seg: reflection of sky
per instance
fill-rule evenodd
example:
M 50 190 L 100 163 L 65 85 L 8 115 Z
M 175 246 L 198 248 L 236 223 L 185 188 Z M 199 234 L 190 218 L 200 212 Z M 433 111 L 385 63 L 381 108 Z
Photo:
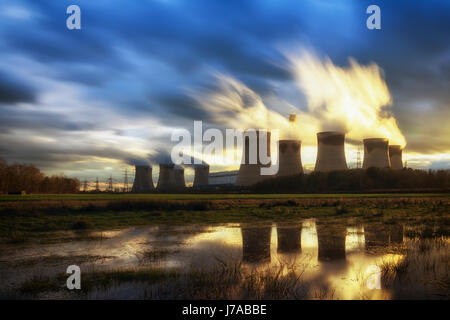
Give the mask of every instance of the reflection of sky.
M 135 2 L 116 0 L 113 5 L 105 1 L 77 1 L 82 10 L 82 31 L 68 31 L 65 27 L 65 11 L 70 1 L 41 0 L 32 2 L 23 0 L 3 0 L 0 5 L 0 92 L 0 154 L 8 161 L 34 163 L 48 173 L 62 173 L 92 180 L 98 175 L 103 181 L 112 173 L 117 180 L 121 179 L 126 160 L 132 158 L 146 158 L 157 150 L 168 148 L 170 134 L 175 127 L 192 128 L 192 120 L 208 119 L 189 98 L 188 91 L 214 87 L 211 76 L 215 72 L 227 74 L 243 82 L 260 96 L 270 108 L 286 114 L 305 109 L 305 98 L 294 87 L 292 76 L 284 67 L 286 61 L 280 51 L 298 46 L 312 48 L 321 55 L 327 55 L 338 65 L 346 65 L 350 55 L 364 65 L 373 60 L 382 68 L 394 101 L 392 110 L 408 142 L 406 157 L 408 165 L 416 167 L 448 168 L 450 161 L 449 95 L 450 79 L 449 2 L 445 0 L 425 1 L 377 1 L 382 11 L 382 31 L 368 31 L 365 27 L 365 10 L 371 1 L 293 1 L 234 1 L 212 0 L 189 1 L 185 0 Z M 315 158 L 314 146 L 304 145 L 301 150 L 306 168 L 313 166 Z M 274 102 L 280 96 L 289 108 L 284 109 Z M 356 157 L 347 154 L 348 162 L 355 162 Z M 189 170 L 187 181 L 193 180 Z

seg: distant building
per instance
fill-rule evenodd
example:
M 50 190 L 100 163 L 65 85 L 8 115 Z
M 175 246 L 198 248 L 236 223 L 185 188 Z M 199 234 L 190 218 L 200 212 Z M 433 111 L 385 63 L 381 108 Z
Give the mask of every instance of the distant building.
M 239 170 L 234 170 L 236 171 L 227 171 L 210 173 L 208 177 L 208 184 L 211 186 L 217 186 L 234 185 L 236 181 L 238 174 Z

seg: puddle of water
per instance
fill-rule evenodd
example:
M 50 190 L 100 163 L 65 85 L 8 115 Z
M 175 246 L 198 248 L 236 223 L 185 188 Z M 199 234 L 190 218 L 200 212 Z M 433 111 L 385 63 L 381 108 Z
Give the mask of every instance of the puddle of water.
M 308 284 L 309 298 L 323 298 L 320 293 L 325 290 L 328 298 L 341 299 L 389 299 L 394 297 L 390 288 L 372 289 L 367 284 L 369 277 L 376 282 L 380 271 L 379 267 L 389 262 L 396 264 L 405 258 L 400 248 L 406 246 L 410 240 L 404 236 L 404 227 L 400 225 L 386 227 L 374 224 L 353 226 L 324 224 L 311 218 L 287 225 L 267 224 L 231 224 L 213 226 L 168 227 L 164 226 L 131 228 L 117 231 L 102 232 L 102 240 L 76 241 L 54 244 L 34 244 L 18 247 L 6 246 L 0 255 L 0 270 L 2 277 L 12 286 L 34 273 L 64 273 L 67 266 L 71 264 L 81 265 L 83 271 L 132 267 L 137 268 L 153 265 L 165 268 L 198 268 L 207 269 L 221 263 L 230 264 L 242 262 L 245 270 L 271 269 L 278 270 L 283 266 L 283 272 L 293 270 L 302 277 L 302 281 Z M 49 268 L 45 266 L 45 258 L 54 256 L 65 257 L 59 265 L 57 261 Z M 98 256 L 107 258 L 88 261 L 79 261 L 81 256 Z M 25 261 L 39 259 L 37 263 L 26 264 Z M 99 236 L 99 232 L 91 235 Z

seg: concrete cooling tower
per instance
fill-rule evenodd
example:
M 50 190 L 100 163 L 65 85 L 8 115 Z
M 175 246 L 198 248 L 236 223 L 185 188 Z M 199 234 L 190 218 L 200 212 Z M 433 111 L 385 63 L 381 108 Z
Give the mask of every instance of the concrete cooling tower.
M 131 192 L 136 193 L 146 193 L 150 192 L 154 190 L 154 187 L 152 179 L 152 169 L 150 166 L 140 165 L 136 165 L 135 168 L 135 177 Z
M 317 157 L 314 171 L 318 171 L 325 172 L 337 170 L 344 170 L 348 169 L 346 161 L 344 143 L 345 145 L 345 134 L 340 132 L 318 132 L 317 135 L 318 146 Z
M 402 147 L 399 145 L 390 145 L 389 148 L 389 157 L 391 165 L 391 168 L 396 170 L 403 169 L 402 152 Z
M 200 165 L 194 167 L 195 172 L 193 186 L 194 188 L 199 187 L 203 187 L 208 185 L 209 175 L 209 165 Z
M 175 184 L 174 165 L 172 164 L 161 164 L 159 165 L 160 169 L 159 176 L 157 185 L 157 189 L 160 190 L 169 190 L 174 188 Z
M 279 150 L 278 155 L 278 161 L 279 165 L 278 176 L 286 176 L 298 174 L 303 173 L 301 158 L 301 141 L 297 140 L 280 140 L 278 143 Z
M 176 189 L 180 189 L 185 188 L 186 184 L 185 186 L 184 169 L 185 168 L 180 167 L 176 167 L 173 171 L 174 175 L 174 186 Z
M 260 131 L 256 131 L 256 139 L 250 137 L 246 135 L 244 137 L 244 142 L 243 159 L 241 163 L 236 183 L 237 186 L 250 186 L 262 181 L 273 176 L 267 175 L 261 175 L 261 168 L 268 167 L 270 166 L 270 163 L 265 165 L 262 164 L 259 154 L 260 147 L 263 147 L 267 152 L 267 156 L 270 157 L 270 132 L 267 132 L 267 138 L 264 146 L 260 146 L 260 137 L 263 133 Z M 250 143 L 256 143 L 256 148 L 254 148 L 257 154 L 255 155 L 256 163 L 250 163 L 251 158 L 249 158 L 250 154 Z
M 384 138 L 372 138 L 363 140 L 364 146 L 364 153 L 363 168 L 366 169 L 372 167 L 382 168 L 386 168 L 390 167 L 389 152 L 388 147 L 389 143 L 388 139 Z

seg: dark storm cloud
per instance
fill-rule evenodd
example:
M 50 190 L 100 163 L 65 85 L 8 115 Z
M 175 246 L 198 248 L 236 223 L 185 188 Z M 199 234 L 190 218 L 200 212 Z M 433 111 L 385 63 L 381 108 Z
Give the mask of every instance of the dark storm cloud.
M 0 119 L 0 127 L 7 131 L 12 129 L 25 128 L 28 130 L 37 130 L 42 132 L 46 132 L 58 130 L 67 131 L 76 131 L 89 130 L 100 127 L 95 123 L 91 123 L 84 121 L 80 121 L 70 120 L 68 116 L 41 111 L 25 111 L 17 107 L 4 107 L 2 116 Z
M 17 78 L 13 75 L 0 70 L 0 104 L 12 104 L 20 102 L 31 102 L 35 101 L 36 97 L 36 93 L 35 89 L 30 86 L 27 82 Z

